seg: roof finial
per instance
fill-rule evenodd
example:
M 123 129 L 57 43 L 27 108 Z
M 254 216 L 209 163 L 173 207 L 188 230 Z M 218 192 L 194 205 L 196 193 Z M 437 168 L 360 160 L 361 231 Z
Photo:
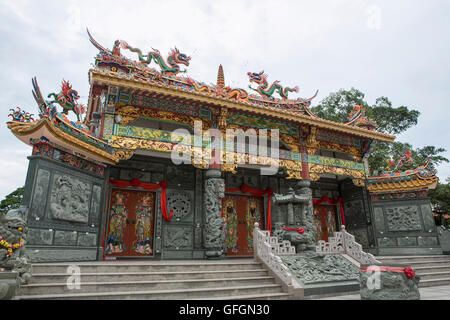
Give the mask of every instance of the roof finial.
M 217 79 L 217 86 L 221 87 L 225 87 L 224 74 L 222 65 L 220 63 L 219 67 Z

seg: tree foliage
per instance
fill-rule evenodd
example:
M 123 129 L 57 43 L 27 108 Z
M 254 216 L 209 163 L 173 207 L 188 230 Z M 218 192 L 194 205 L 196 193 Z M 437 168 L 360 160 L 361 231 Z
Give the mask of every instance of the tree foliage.
M 20 205 L 22 200 L 24 191 L 24 187 L 19 187 L 14 191 L 6 196 L 0 203 L 0 214 L 6 214 L 9 210 L 19 208 Z
M 450 212 L 450 176 L 447 178 L 445 183 L 441 183 L 439 182 L 435 190 L 429 190 L 428 193 L 431 199 L 432 204 L 435 205 L 439 206 L 441 210 L 448 212 Z
M 412 165 L 404 162 L 403 167 L 397 169 L 400 171 L 413 169 L 421 165 L 425 165 L 429 158 L 431 167 L 435 168 L 440 164 L 444 162 L 449 163 L 448 159 L 440 154 L 446 151 L 444 148 L 438 148 L 434 146 L 427 146 L 414 149 L 412 145 L 408 143 L 394 142 L 392 143 L 378 143 L 374 148 L 369 158 L 369 164 L 372 174 L 376 175 L 387 169 L 389 165 L 388 160 L 397 161 L 406 150 L 410 150 L 412 154 L 411 157 L 413 161 Z M 390 169 L 394 169 L 391 165 Z
M 370 105 L 364 100 L 365 94 L 354 88 L 348 90 L 342 89 L 335 93 L 332 93 L 321 101 L 317 106 L 311 108 L 311 111 L 321 118 L 342 123 L 348 121 L 348 117 L 353 109 L 354 105 L 360 105 L 365 107 L 367 117 L 377 123 L 377 131 L 389 134 L 398 134 L 417 124 L 418 119 L 420 112 L 416 110 L 410 110 L 405 106 L 393 107 L 388 98 L 383 96 L 376 99 L 375 104 Z
M 375 104 L 369 105 L 364 99 L 366 95 L 354 87 L 349 90 L 341 89 L 338 92 L 332 93 L 326 97 L 316 106 L 311 108 L 311 111 L 321 118 L 342 123 L 347 122 L 350 114 L 355 104 L 366 107 L 366 116 L 377 124 L 377 131 L 389 134 L 397 135 L 405 131 L 409 128 L 417 124 L 420 112 L 416 110 L 411 110 L 406 106 L 393 107 L 392 103 L 388 98 L 383 96 L 376 99 Z M 402 169 L 411 169 L 413 166 L 424 165 L 429 157 L 430 159 L 430 164 L 434 167 L 443 162 L 449 162 L 449 160 L 441 155 L 445 149 L 432 146 L 428 146 L 414 149 L 412 145 L 408 143 L 395 142 L 391 143 L 377 143 L 370 155 L 369 160 L 369 165 L 372 172 L 376 171 L 379 173 L 388 167 L 388 160 L 396 161 L 406 150 L 411 150 L 414 163 L 412 166 L 405 165 Z

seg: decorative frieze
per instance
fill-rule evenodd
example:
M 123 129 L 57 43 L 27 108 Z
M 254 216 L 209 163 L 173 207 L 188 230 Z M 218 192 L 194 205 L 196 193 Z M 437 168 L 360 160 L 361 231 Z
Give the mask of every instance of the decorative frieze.
M 389 231 L 417 231 L 422 230 L 419 214 L 417 206 L 402 206 L 398 207 L 390 207 L 386 208 L 387 219 L 388 227 Z

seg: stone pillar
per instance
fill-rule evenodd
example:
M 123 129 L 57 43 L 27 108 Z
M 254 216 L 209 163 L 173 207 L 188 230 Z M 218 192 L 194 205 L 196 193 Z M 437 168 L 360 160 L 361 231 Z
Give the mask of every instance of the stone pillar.
M 308 243 L 306 247 L 306 251 L 315 251 L 314 232 L 315 228 L 314 224 L 313 211 L 312 194 L 312 190 L 310 187 L 311 183 L 309 179 L 304 179 L 298 181 L 295 187 L 295 193 L 298 195 L 302 195 L 307 197 L 308 201 L 303 210 L 301 214 L 302 219 L 303 223 L 306 228 L 306 236 L 308 240 Z
M 204 226 L 203 241 L 204 248 L 207 249 L 205 253 L 206 257 L 212 259 L 219 258 L 223 255 L 224 241 L 222 210 L 222 204 L 221 200 L 224 196 L 225 188 L 225 184 L 224 179 L 221 178 L 221 171 L 218 169 L 209 169 L 206 173 L 204 196 L 205 220 Z

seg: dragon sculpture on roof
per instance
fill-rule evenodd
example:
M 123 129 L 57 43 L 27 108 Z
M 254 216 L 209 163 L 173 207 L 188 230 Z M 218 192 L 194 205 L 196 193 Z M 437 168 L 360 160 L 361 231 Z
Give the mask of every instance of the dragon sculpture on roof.
M 271 98 L 276 91 L 282 98 L 287 99 L 289 92 L 298 92 L 299 88 L 297 86 L 293 88 L 288 87 L 284 88 L 280 85 L 278 80 L 273 82 L 269 87 L 267 80 L 268 75 L 263 72 L 255 73 L 249 72 L 247 73 L 250 79 L 250 82 L 254 82 L 258 84 L 258 87 L 255 89 L 250 86 L 249 84 L 249 88 L 257 92 L 262 96 Z
M 32 93 L 39 107 L 41 115 L 50 114 L 50 111 L 53 107 L 53 103 L 59 104 L 63 109 L 62 114 L 67 115 L 70 110 L 75 113 L 78 122 L 82 121 L 81 120 L 81 116 L 85 113 L 86 109 L 83 105 L 76 102 L 80 97 L 77 91 L 73 89 L 69 82 L 64 80 L 62 82 L 62 90 L 58 93 L 51 93 L 47 96 L 48 98 L 52 97 L 56 100 L 51 101 L 47 101 L 44 99 L 37 82 L 35 77 L 32 79 L 33 89 Z
M 135 48 L 129 45 L 126 41 L 122 40 L 116 40 L 114 44 L 113 50 L 109 50 L 101 45 L 93 38 L 88 29 L 87 28 L 87 32 L 91 43 L 98 49 L 103 52 L 117 57 L 121 57 L 120 48 L 125 49 L 138 54 L 139 63 L 144 67 L 148 66 L 152 61 L 158 64 L 163 74 L 171 74 L 175 75 L 179 73 L 185 73 L 187 70 L 181 70 L 179 65 L 181 64 L 189 67 L 189 62 L 192 58 L 185 54 L 180 52 L 176 47 L 170 51 L 166 62 L 162 56 L 159 50 L 152 48 L 154 50 L 147 53 L 148 54 L 143 54 L 139 48 Z

